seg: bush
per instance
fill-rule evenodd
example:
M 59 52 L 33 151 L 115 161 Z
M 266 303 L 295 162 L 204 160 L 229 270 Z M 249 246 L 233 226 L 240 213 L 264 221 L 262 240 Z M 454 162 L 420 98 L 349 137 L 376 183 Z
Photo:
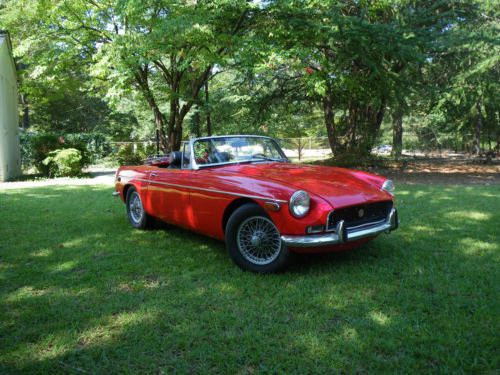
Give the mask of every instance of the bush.
M 65 149 L 58 149 L 54 151 L 49 152 L 48 156 L 43 160 L 43 164 L 47 167 L 51 176 L 75 176 L 80 174 L 84 165 L 83 155 L 80 151 L 74 148 L 67 148 Z
M 51 134 L 35 135 L 30 134 L 23 138 L 22 156 L 23 166 L 35 166 L 42 174 L 47 175 L 49 174 L 49 167 L 42 162 L 47 158 L 49 153 L 64 146 L 64 142 L 63 139 Z
M 80 150 L 85 149 L 89 161 L 93 163 L 105 157 L 111 153 L 112 149 L 110 144 L 104 135 L 100 133 L 75 133 L 71 134 L 66 134 L 64 137 L 67 143 L 71 145 L 71 146 Z
M 87 135 L 70 134 L 62 136 L 58 136 L 51 134 L 22 133 L 20 138 L 21 142 L 21 151 L 22 163 L 24 167 L 34 167 L 40 172 L 45 175 L 49 175 L 50 171 L 48 166 L 44 162 L 51 152 L 61 149 L 67 149 L 72 148 L 80 151 L 82 160 L 82 165 L 86 167 L 94 158 L 92 155 L 93 148 L 89 147 L 89 143 L 95 145 L 97 138 L 104 142 L 100 136 L 96 138 L 93 134 Z M 104 145 L 99 149 L 104 152 Z M 110 145 L 106 143 L 108 150 Z
M 133 144 L 127 144 L 120 147 L 115 155 L 115 159 L 119 165 L 138 165 L 143 164 L 143 161 L 152 155 L 156 154 L 156 148 L 154 144 L 148 145 L 138 145 L 135 151 Z

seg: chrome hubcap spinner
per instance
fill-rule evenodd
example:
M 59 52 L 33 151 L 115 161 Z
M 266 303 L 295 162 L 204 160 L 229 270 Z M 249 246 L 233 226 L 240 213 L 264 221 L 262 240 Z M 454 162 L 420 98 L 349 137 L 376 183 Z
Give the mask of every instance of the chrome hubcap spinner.
M 137 192 L 134 192 L 131 198 L 129 207 L 132 220 L 136 223 L 139 223 L 142 219 L 144 212 L 141 200 Z
M 259 216 L 255 216 L 246 219 L 238 228 L 237 237 L 237 242 L 239 250 L 243 257 L 254 264 L 265 265 L 274 261 L 279 255 L 281 248 L 281 235 L 272 221 L 264 217 Z

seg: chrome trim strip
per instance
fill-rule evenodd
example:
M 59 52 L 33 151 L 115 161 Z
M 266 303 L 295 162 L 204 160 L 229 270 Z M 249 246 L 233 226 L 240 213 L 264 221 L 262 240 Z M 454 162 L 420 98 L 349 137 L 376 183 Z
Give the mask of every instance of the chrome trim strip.
M 357 230 L 361 228 L 375 226 L 380 224 L 386 221 L 386 219 L 382 219 L 382 220 L 371 222 L 370 222 L 356 226 L 351 226 L 347 228 L 350 230 Z
M 273 139 L 274 141 L 274 138 L 266 136 L 256 135 L 248 135 L 240 134 L 237 134 L 233 135 L 226 135 L 210 136 L 194 138 L 192 138 L 192 140 L 196 140 L 215 139 L 220 138 L 237 137 L 241 137 L 258 138 L 262 138 Z
M 279 160 L 274 161 L 262 159 L 255 159 L 253 160 L 245 160 L 233 161 L 216 163 L 204 164 L 196 164 L 197 168 L 195 169 L 202 169 L 206 167 L 226 166 L 231 165 L 237 165 L 246 163 L 250 163 L 277 162 L 287 162 L 284 160 Z
M 288 203 L 287 201 L 268 197 L 243 194 L 223 191 L 214 189 L 203 188 L 183 185 L 163 182 L 152 180 L 140 179 L 138 178 L 134 180 L 145 182 L 174 187 L 210 192 L 229 195 L 234 196 L 250 198 L 255 199 L 264 200 L 282 203 Z
M 343 229 L 344 222 L 342 219 L 337 225 L 335 233 L 328 233 L 317 235 L 282 235 L 281 238 L 286 245 L 292 247 L 315 247 L 339 244 L 377 235 L 384 232 L 388 233 L 398 228 L 398 223 L 397 210 L 393 208 L 387 218 L 383 222 L 383 223 L 369 228 L 358 230 L 353 230 L 349 228 L 347 230 Z

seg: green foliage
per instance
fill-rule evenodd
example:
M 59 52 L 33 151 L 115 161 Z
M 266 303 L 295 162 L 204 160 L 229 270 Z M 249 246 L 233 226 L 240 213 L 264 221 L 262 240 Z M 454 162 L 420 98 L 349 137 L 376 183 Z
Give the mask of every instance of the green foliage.
M 281 137 L 328 136 L 332 150 L 337 153 L 366 154 L 379 136 L 384 118 L 403 113 L 405 128 L 419 135 L 416 143 L 430 147 L 467 146 L 500 141 L 499 76 L 500 67 L 498 35 L 499 8 L 494 1 L 467 0 L 433 1 L 380 0 L 347 2 L 338 0 L 272 1 L 250 2 L 246 0 L 198 2 L 115 0 L 100 2 L 41 0 L 8 0 L 3 2 L 0 17 L 2 28 L 10 28 L 21 69 L 21 110 L 30 112 L 32 129 L 60 134 L 98 132 L 113 140 L 151 139 L 158 129 L 163 149 L 178 148 L 182 139 L 190 135 L 206 132 L 205 117 L 210 113 L 215 133 L 257 133 Z M 210 81 L 210 101 L 205 100 L 204 85 Z
M 52 88 L 56 88 L 61 82 L 70 86 L 69 95 L 61 95 L 65 90 L 59 90 L 60 97 L 52 103 L 53 108 L 63 108 L 62 113 L 74 111 L 78 114 L 85 114 L 72 122 L 56 116 L 56 111 L 49 111 L 52 115 L 46 122 L 52 126 L 76 127 L 78 131 L 96 116 L 95 123 L 104 122 L 97 116 L 102 112 L 106 117 L 106 105 L 90 94 L 94 91 L 105 93 L 108 102 L 118 107 L 122 100 L 129 97 L 142 101 L 142 105 L 134 105 L 132 109 L 149 110 L 148 121 L 153 122 L 160 133 L 162 146 L 166 150 L 180 147 L 184 120 L 198 98 L 201 89 L 212 73 L 212 68 L 223 63 L 231 51 L 242 45 L 240 39 L 257 6 L 245 0 L 200 2 L 187 2 L 159 1 L 138 2 L 134 0 L 102 2 L 66 1 L 36 1 L 26 11 L 24 2 L 13 0 L 8 3 L 2 19 L 11 29 L 16 29 L 19 42 L 17 52 L 29 63 L 27 76 L 41 78 Z M 85 102 L 78 95 L 79 91 L 88 93 Z M 51 40 L 47 47 L 46 35 L 50 35 Z M 77 110 L 83 107 L 89 110 L 81 113 Z M 44 97 L 41 89 L 36 97 Z M 83 84 L 87 78 L 90 84 Z
M 28 167 L 33 166 L 37 168 L 42 174 L 47 175 L 49 174 L 49 169 L 47 165 L 43 163 L 43 162 L 50 152 L 64 147 L 63 139 L 54 135 L 48 134 L 35 135 L 24 133 L 21 134 L 21 153 L 23 166 Z
M 64 137 L 66 143 L 80 150 L 86 158 L 86 162 L 95 162 L 107 156 L 112 152 L 112 148 L 108 140 L 107 136 L 101 133 L 74 133 L 70 134 L 65 134 Z
M 43 164 L 48 167 L 50 177 L 51 176 L 76 176 L 80 174 L 84 165 L 84 162 L 82 154 L 80 151 L 74 148 L 64 148 L 49 152 L 47 157 L 43 160 Z
M 117 150 L 112 156 L 119 165 L 139 165 L 143 164 L 144 160 L 151 156 L 156 154 L 156 146 L 153 144 L 131 144 L 119 145 Z
M 43 162 L 51 152 L 60 149 L 74 148 L 80 151 L 82 166 L 85 166 L 96 160 L 108 154 L 111 150 L 110 145 L 101 134 L 74 134 L 62 136 L 58 136 L 53 134 L 39 134 L 22 132 L 20 138 L 22 164 L 24 168 L 35 167 L 41 174 L 48 175 L 50 172 L 49 166 Z

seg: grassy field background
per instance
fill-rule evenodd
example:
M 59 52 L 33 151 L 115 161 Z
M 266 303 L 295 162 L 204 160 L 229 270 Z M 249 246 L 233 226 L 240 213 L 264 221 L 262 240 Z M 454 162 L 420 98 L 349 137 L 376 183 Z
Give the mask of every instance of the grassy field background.
M 127 223 L 123 204 L 111 196 L 111 187 L 97 186 L 62 186 L 0 191 L 0 373 L 198 373 L 378 373 L 438 372 L 443 373 L 499 373 L 500 323 L 500 187 L 429 186 L 419 185 L 400 186 L 397 194 L 402 228 L 389 236 L 384 235 L 360 249 L 343 253 L 303 257 L 285 274 L 261 276 L 241 271 L 231 263 L 222 243 L 168 226 L 146 232 L 134 230 Z

